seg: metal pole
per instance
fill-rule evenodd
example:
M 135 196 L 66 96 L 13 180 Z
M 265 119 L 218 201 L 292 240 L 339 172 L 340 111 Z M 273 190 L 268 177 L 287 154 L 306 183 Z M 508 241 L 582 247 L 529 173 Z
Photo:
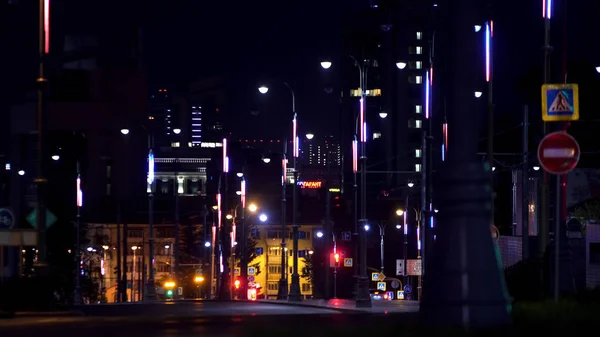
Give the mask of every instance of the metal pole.
M 247 299 L 248 279 L 248 249 L 247 244 L 248 238 L 248 234 L 245 215 L 246 209 L 246 201 L 244 200 L 242 207 L 242 212 L 240 224 L 241 226 L 241 235 L 242 239 L 240 240 L 241 246 L 241 254 L 240 258 L 241 272 L 240 270 L 241 278 L 241 299 Z M 245 181 L 245 175 L 244 168 L 242 168 L 243 178 Z
M 48 82 L 44 72 L 45 68 L 46 46 L 46 39 L 45 16 L 50 9 L 46 7 L 46 3 L 49 5 L 45 0 L 39 0 L 39 72 L 37 80 L 37 130 L 38 134 L 37 141 L 38 145 L 37 162 L 37 177 L 35 180 L 37 196 L 36 215 L 36 227 L 38 235 L 38 257 L 36 269 L 42 269 L 46 267 L 46 243 L 46 189 L 47 181 L 45 177 L 45 149 L 44 145 L 45 131 L 45 111 L 46 105 L 45 96 Z M 38 270 L 38 274 L 44 274 L 44 271 Z
M 179 173 L 175 172 L 175 191 L 174 199 L 175 197 L 174 222 L 174 236 L 175 234 L 174 243 L 173 253 L 174 259 L 174 276 L 177 288 L 180 284 L 179 275 L 179 265 L 180 261 L 179 257 L 180 251 L 180 243 L 179 204 L 179 183 L 178 174 Z M 176 159 L 176 172 L 179 168 L 179 159 Z M 174 296 L 179 293 L 176 290 Z
M 478 128 L 469 128 L 448 135 L 454 150 L 448 152 L 448 157 L 443 166 L 443 174 L 439 183 L 440 189 L 436 194 L 440 201 L 439 218 L 436 228 L 436 240 L 434 250 L 428 264 L 427 276 L 424 280 L 423 297 L 420 302 L 420 314 L 424 324 L 430 326 L 457 326 L 467 329 L 478 327 L 494 327 L 507 325 L 511 322 L 510 307 L 502 273 L 490 231 L 490 181 L 489 174 L 477 159 Z M 475 0 L 454 0 L 449 8 L 447 29 L 444 33 L 449 44 L 454 46 L 447 54 L 448 76 L 453 79 L 447 95 L 450 109 L 448 125 L 478 124 L 478 115 L 472 89 L 477 83 L 477 73 L 470 71 L 478 56 L 475 40 L 470 38 L 473 34 L 473 23 L 479 15 Z M 447 284 L 463 284 L 451 292 L 448 291 Z
M 288 285 L 286 275 L 287 275 L 286 268 L 286 262 L 287 256 L 285 248 L 286 248 L 286 201 L 286 179 L 287 160 L 286 156 L 287 150 L 287 139 L 284 138 L 283 144 L 282 165 L 282 188 L 281 211 L 281 277 L 279 282 L 277 300 L 286 300 L 288 296 L 288 292 L 287 289 Z M 293 184 L 296 184 L 295 180 Z
M 334 241 L 334 252 L 336 246 L 334 233 L 332 231 L 331 224 L 331 192 L 329 191 L 330 165 L 329 155 L 327 155 L 327 175 L 326 182 L 325 215 L 325 238 L 328 238 L 331 232 L 332 237 Z M 325 277 L 324 298 L 329 299 L 331 285 L 330 284 L 330 276 L 329 269 L 331 268 L 330 261 L 325 264 Z M 329 241 L 326 239 L 325 244 L 326 250 L 325 248 L 326 257 L 330 256 L 330 248 Z M 335 286 L 335 278 L 334 280 L 334 288 Z
M 422 243 L 424 240 L 424 238 L 420 236 L 421 247 L 418 247 L 417 252 L 418 256 L 416 258 L 421 260 L 421 272 L 418 276 L 418 280 L 417 291 L 418 300 L 421 300 L 422 292 L 422 281 L 423 267 L 422 250 L 423 248 Z M 417 218 L 417 232 L 420 233 L 421 227 L 422 212 L 418 210 L 415 209 L 416 214 Z M 417 243 L 419 246 L 419 241 Z
M 407 215 L 408 210 L 409 196 L 407 196 L 405 202 L 404 214 L 403 235 L 404 240 L 403 253 L 403 261 L 404 267 L 403 265 L 404 284 L 407 285 L 409 279 L 407 274 L 408 274 L 407 262 L 408 246 L 408 226 Z M 405 298 L 409 299 L 408 298 L 408 295 L 405 294 Z
M 529 144 L 528 121 L 528 106 L 524 106 L 523 111 L 523 140 L 522 138 L 523 150 L 522 159 L 523 165 L 521 178 L 522 182 L 521 186 L 522 190 L 522 203 L 521 201 L 522 219 L 522 259 L 526 261 L 529 257 L 529 179 L 528 172 L 529 174 L 528 148 Z
M 154 196 L 153 194 L 154 180 L 149 181 L 148 208 L 149 234 L 149 266 L 148 279 L 146 287 L 145 295 L 144 299 L 151 301 L 156 300 L 155 281 L 154 265 L 155 257 L 155 249 L 154 226 Z M 149 156 L 153 154 L 152 150 L 153 146 L 153 137 L 149 132 L 148 136 L 148 140 Z
M 78 200 L 78 196 L 76 196 L 76 205 L 77 203 L 76 216 L 75 231 L 76 233 L 74 254 L 76 267 L 75 270 L 75 285 L 73 303 L 75 305 L 80 305 L 82 304 L 80 280 L 81 280 L 80 258 L 80 225 L 81 211 L 81 207 Z M 78 159 L 76 165 L 77 179 L 81 179 L 80 170 L 80 164 Z M 80 191 L 76 191 L 77 195 Z
M 123 302 L 127 302 L 129 300 L 127 291 L 128 279 L 127 275 L 128 273 L 128 263 L 127 259 L 128 255 L 128 225 L 126 220 L 123 224 L 122 251 L 122 266 L 123 270 L 122 275 L 123 290 L 122 299 Z
M 116 217 L 117 237 L 116 251 L 117 263 L 117 302 L 123 302 L 123 290 L 122 275 L 122 271 L 121 248 L 122 250 L 121 241 L 121 210 L 120 199 L 117 202 L 117 213 Z M 80 274 L 79 265 L 79 261 L 77 271 Z
M 428 191 L 428 186 L 429 182 L 428 175 L 429 165 L 428 161 L 427 140 L 427 131 L 423 130 L 423 134 L 421 152 L 422 157 L 421 190 L 421 207 L 418 213 L 417 221 L 420 232 L 422 245 L 421 243 L 421 275 L 419 279 L 418 299 L 421 300 L 421 282 L 424 271 L 425 259 L 427 243 L 427 235 L 429 235 L 426 226 L 420 226 L 421 222 L 421 215 L 427 211 Z M 431 130 L 431 119 L 430 117 L 429 130 Z
M 492 203 L 490 203 L 491 212 L 490 223 L 490 227 L 495 224 L 495 197 L 496 197 L 494 185 L 494 169 L 493 171 L 494 163 L 494 114 L 493 91 L 493 78 L 492 74 L 493 64 L 493 52 L 490 51 L 489 59 L 490 65 L 489 64 L 490 77 L 488 83 L 487 117 L 488 121 L 488 126 L 487 153 L 489 169 L 490 189 Z
M 211 265 L 210 290 L 210 298 L 213 299 L 215 298 L 216 283 L 215 276 L 215 260 L 216 238 L 217 233 L 216 220 L 216 212 L 213 208 L 213 215 L 211 239 L 211 262 L 210 267 Z
M 355 279 L 354 292 L 354 298 L 357 299 L 358 297 L 358 288 L 359 268 L 359 264 L 364 263 L 359 260 L 359 248 L 360 244 L 358 217 L 358 193 L 357 178 L 357 174 L 355 171 L 353 174 L 353 210 L 354 230 L 352 235 L 353 245 L 354 258 L 353 275 Z
M 540 226 L 538 238 L 539 242 L 538 249 L 538 255 L 540 258 L 544 256 L 548 242 L 549 228 L 549 182 L 550 178 L 548 173 L 544 171 L 540 192 L 541 196 L 540 204 L 541 208 L 540 217 Z M 543 79 L 544 83 L 549 83 L 551 76 L 551 53 L 553 48 L 550 44 L 550 19 L 546 13 L 544 13 L 544 74 Z M 543 135 L 547 134 L 547 123 L 543 121 Z
M 380 270 L 383 275 L 384 272 L 384 231 L 385 225 L 383 226 L 380 224 L 378 224 L 380 231 L 380 262 L 381 262 L 380 266 Z
M 367 225 L 366 186 L 367 163 L 366 150 L 366 140 L 363 135 L 359 135 L 360 145 L 360 181 L 360 214 L 359 225 L 361 228 L 361 242 L 360 249 L 361 253 L 360 264 L 360 275 L 357 280 L 357 288 L 356 307 L 367 308 L 372 306 L 369 288 L 369 280 L 367 276 L 367 239 L 365 225 Z M 367 118 L 366 97 L 366 62 L 362 66 L 358 63 L 361 79 L 361 109 L 363 109 L 363 117 L 366 124 Z M 361 125 L 359 131 L 365 126 Z
M 299 228 L 297 216 L 298 210 L 298 198 L 297 185 L 298 177 L 297 158 L 298 157 L 294 156 L 294 174 L 293 197 L 293 217 L 292 221 L 293 225 L 292 227 L 293 231 L 293 265 L 292 278 L 290 288 L 289 300 L 297 302 L 302 300 L 302 297 L 300 287 L 300 280 L 298 270 L 298 244 Z
M 556 188 L 556 208 L 554 226 L 554 262 L 555 266 L 554 271 L 554 301 L 558 302 L 559 298 L 560 278 L 559 272 L 560 266 L 560 235 L 561 237 L 560 228 L 560 208 L 561 188 L 560 183 L 561 175 L 556 176 L 557 181 Z
M 337 273 L 338 263 L 334 263 L 333 282 L 333 299 L 337 299 Z M 334 246 L 334 254 L 337 253 L 337 242 L 335 233 L 332 233 L 332 237 Z

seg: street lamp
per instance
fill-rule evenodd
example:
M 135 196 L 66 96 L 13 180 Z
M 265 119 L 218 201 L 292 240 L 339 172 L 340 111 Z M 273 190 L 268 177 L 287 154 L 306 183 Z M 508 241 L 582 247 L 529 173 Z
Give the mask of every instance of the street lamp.
M 262 94 L 266 94 L 269 90 L 269 88 L 265 86 L 260 86 L 258 89 L 258 91 Z
M 60 157 L 59 155 L 52 155 L 52 160 L 57 161 L 61 158 Z
M 388 113 L 384 111 L 380 111 L 379 113 L 379 117 L 383 119 L 385 119 L 388 115 Z
M 539 171 L 540 169 L 540 167 L 538 166 L 533 166 L 533 170 L 535 171 Z
M 600 66 L 598 66 L 595 68 L 598 73 L 600 73 Z
M 173 130 L 174 134 L 179 135 L 181 133 L 181 129 L 180 128 L 176 128 L 174 129 Z
M 131 130 L 124 128 L 120 130 L 121 134 L 126 135 L 127 135 L 131 132 L 129 131 Z
M 242 172 L 239 172 L 235 175 L 238 175 L 236 176 L 240 178 L 243 177 L 243 173 Z
M 409 188 L 410 188 L 414 187 L 414 183 L 411 181 L 412 182 L 408 182 L 407 185 Z
M 252 213 L 256 212 L 258 208 L 259 207 L 255 204 L 251 204 L 248 206 L 248 210 Z
M 23 170 L 19 170 L 18 173 L 18 175 L 22 176 L 25 175 L 25 171 Z
M 267 164 L 271 162 L 271 159 L 268 157 L 263 157 L 262 160 L 265 164 Z
M 482 92 L 480 91 L 475 91 L 474 93 L 474 97 L 476 98 L 480 98 L 482 96 Z
M 307 132 L 306 137 L 308 140 L 312 140 L 314 138 L 314 134 L 312 133 L 308 133 Z
M 323 69 L 328 69 L 332 66 L 332 62 L 330 61 L 322 61 L 320 64 Z
M 396 215 L 398 216 L 402 216 L 404 213 L 405 212 L 401 209 L 397 209 L 395 212 Z
M 266 222 L 268 220 L 268 216 L 265 214 L 260 214 L 259 216 L 259 220 L 262 222 Z
M 230 220 L 234 218 L 233 217 L 231 214 L 227 214 L 226 217 L 226 219 Z
M 396 62 L 396 65 L 398 69 L 402 70 L 406 67 L 407 63 L 405 62 L 400 61 Z

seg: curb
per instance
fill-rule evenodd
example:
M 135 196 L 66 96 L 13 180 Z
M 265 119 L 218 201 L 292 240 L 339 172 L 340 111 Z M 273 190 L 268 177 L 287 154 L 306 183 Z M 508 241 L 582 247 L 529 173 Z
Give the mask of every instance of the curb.
M 306 304 L 301 302 L 275 301 L 267 301 L 263 300 L 253 301 L 246 301 L 245 302 L 255 303 L 259 303 L 272 304 L 286 306 L 297 306 L 313 308 L 322 309 L 326 309 L 336 311 L 356 314 L 360 314 L 369 313 L 368 311 L 364 311 L 358 308 L 354 309 L 342 308 L 325 306 L 321 305 L 313 304 Z

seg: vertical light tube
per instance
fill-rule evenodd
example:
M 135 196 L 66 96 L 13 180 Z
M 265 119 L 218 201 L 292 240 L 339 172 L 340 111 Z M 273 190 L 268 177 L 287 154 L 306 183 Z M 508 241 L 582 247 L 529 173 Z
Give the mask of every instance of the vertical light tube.
M 297 114 L 294 114 L 293 123 L 293 148 L 293 154 L 294 158 L 298 158 L 299 146 L 299 140 L 297 134 Z
M 486 82 L 490 82 L 491 78 L 491 30 L 490 23 L 486 21 L 485 26 L 485 70 Z
M 220 229 L 222 226 L 222 218 L 221 199 L 221 195 L 219 192 L 216 196 L 217 206 L 217 212 L 218 222 L 217 224 Z
M 44 6 L 44 52 L 49 55 L 50 41 L 50 0 L 44 0 L 43 4 Z
M 425 94 L 425 118 L 429 120 L 430 114 L 430 71 L 426 71 Z
M 282 160 L 282 185 L 284 185 L 286 184 L 287 176 L 287 160 L 285 155 L 284 153 Z M 295 181 L 294 183 L 296 183 Z
M 246 202 L 246 183 L 244 178 L 242 178 L 241 185 L 241 204 L 242 208 L 245 208 Z
M 356 136 L 352 142 L 352 163 L 353 173 L 357 173 L 358 169 L 358 142 L 356 138 Z
M 78 176 L 76 180 L 76 192 L 77 200 L 76 200 L 78 208 L 83 206 L 83 193 L 81 187 L 81 178 L 78 174 Z
M 403 223 L 404 235 L 406 235 L 408 234 L 407 217 L 407 212 L 409 211 L 405 211 L 403 215 Z
M 223 138 L 223 171 L 224 173 L 228 173 L 229 171 L 229 161 L 227 147 L 227 138 Z
M 364 98 L 359 99 L 360 107 L 359 121 L 360 125 L 360 141 L 362 142 L 366 142 L 366 123 L 364 113 Z
M 443 132 L 442 151 L 442 161 L 445 161 L 446 151 L 447 153 L 448 147 L 448 123 L 444 123 L 443 126 Z

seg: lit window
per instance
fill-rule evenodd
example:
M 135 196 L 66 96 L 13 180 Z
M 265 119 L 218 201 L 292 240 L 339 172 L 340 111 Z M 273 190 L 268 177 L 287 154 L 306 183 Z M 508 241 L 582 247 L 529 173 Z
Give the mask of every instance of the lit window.
M 416 38 L 417 40 L 421 40 L 422 38 L 423 33 L 421 32 L 416 32 Z
M 416 61 L 415 64 L 415 69 L 422 69 L 422 61 Z
M 422 113 L 422 105 L 415 105 L 415 113 L 420 114 Z
M 381 134 L 380 132 L 376 132 L 374 133 L 373 134 L 373 139 L 376 139 L 381 138 Z
M 180 142 L 172 142 L 171 145 L 171 147 L 177 148 L 180 147 Z
M 422 128 L 422 121 L 420 120 L 416 120 L 415 123 L 415 128 Z
M 423 48 L 421 46 L 417 46 L 416 49 L 416 53 L 417 55 L 421 55 L 423 52 Z
M 415 164 L 415 172 L 421 172 L 421 164 Z
M 415 149 L 415 157 L 417 158 L 421 158 L 422 154 L 422 150 L 420 149 Z
M 422 76 L 415 76 L 415 81 L 413 81 L 417 84 L 422 84 Z

